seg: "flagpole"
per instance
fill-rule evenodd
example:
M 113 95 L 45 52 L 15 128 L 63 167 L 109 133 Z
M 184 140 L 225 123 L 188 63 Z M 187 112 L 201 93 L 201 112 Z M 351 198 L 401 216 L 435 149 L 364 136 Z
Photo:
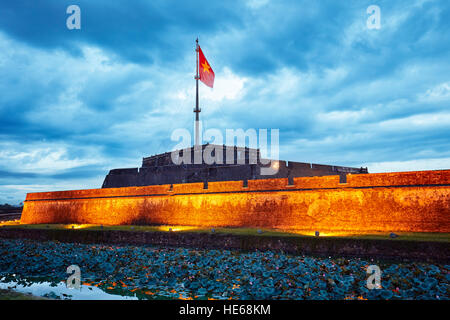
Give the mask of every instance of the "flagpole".
M 199 82 L 198 84 L 199 78 L 199 52 L 198 37 L 196 40 L 196 78 L 195 76 L 196 84 L 196 107 L 194 110 L 195 115 L 196 113 L 195 122 L 195 146 L 197 146 L 200 144 L 199 139 L 199 113 L 202 111 L 199 107 Z

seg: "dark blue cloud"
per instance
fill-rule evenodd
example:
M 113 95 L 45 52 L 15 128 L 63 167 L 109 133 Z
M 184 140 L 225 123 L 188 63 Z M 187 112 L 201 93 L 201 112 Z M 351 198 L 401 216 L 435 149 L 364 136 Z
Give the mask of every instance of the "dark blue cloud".
M 74 54 L 81 54 L 78 46 L 80 42 L 92 44 L 111 50 L 123 58 L 138 63 L 152 63 L 156 60 L 160 63 L 173 62 L 180 59 L 180 52 L 191 49 L 196 35 L 207 36 L 217 31 L 225 30 L 231 25 L 235 26 L 241 23 L 240 15 L 242 6 L 239 2 L 190 1 L 188 5 L 175 1 L 160 0 L 156 1 L 137 0 L 132 2 L 92 1 L 82 0 L 74 2 L 65 0 L 61 1 L 32 1 L 21 0 L 2 4 L 2 9 L 0 13 L 0 28 L 12 36 L 35 46 L 51 49 L 56 48 L 66 50 Z M 67 7 L 74 4 L 78 5 L 81 10 L 81 30 L 67 30 L 66 25 L 66 19 L 70 16 L 66 12 Z
M 202 117 L 206 127 L 225 128 L 279 128 L 282 159 L 356 166 L 393 161 L 413 161 L 450 158 L 450 118 L 448 106 L 450 102 L 450 41 L 450 4 L 446 1 L 364 1 L 350 2 L 328 0 L 316 1 L 135 1 L 131 2 L 95 1 L 19 1 L 2 2 L 0 13 L 0 203 L 12 197 L 19 203 L 27 192 L 40 190 L 100 187 L 104 176 L 111 167 L 139 167 L 142 157 L 169 150 L 176 143 L 170 140 L 171 131 L 180 127 L 191 129 L 195 70 L 194 39 L 199 36 L 202 47 L 216 74 L 216 86 L 213 92 L 201 86 Z M 373 4 L 381 6 L 381 30 L 366 29 L 367 7 Z M 66 8 L 74 3 L 81 7 L 81 30 L 68 30 Z

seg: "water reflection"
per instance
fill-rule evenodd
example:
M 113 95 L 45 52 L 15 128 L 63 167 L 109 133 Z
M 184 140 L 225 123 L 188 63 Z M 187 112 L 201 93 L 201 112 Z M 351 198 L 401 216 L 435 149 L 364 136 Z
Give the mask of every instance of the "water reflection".
M 65 282 L 55 283 L 47 281 L 28 279 L 24 279 L 10 280 L 14 277 L 4 277 L 6 276 L 0 278 L 0 289 L 10 289 L 22 293 L 28 293 L 35 296 L 44 297 L 55 299 L 86 300 L 138 300 L 137 295 L 129 296 L 125 296 L 117 294 L 110 294 L 95 286 L 91 286 L 82 284 L 79 289 L 67 288 Z

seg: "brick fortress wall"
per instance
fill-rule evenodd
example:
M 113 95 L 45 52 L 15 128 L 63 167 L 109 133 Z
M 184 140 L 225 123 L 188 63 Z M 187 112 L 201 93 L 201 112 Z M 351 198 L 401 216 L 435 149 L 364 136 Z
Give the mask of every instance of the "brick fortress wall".
M 340 183 L 340 176 L 308 177 L 293 178 L 290 184 L 287 178 L 273 179 L 248 180 L 246 188 L 243 181 L 227 181 L 215 182 L 82 190 L 38 193 L 28 193 L 20 222 L 29 224 L 50 223 L 63 223 L 121 225 L 138 224 L 185 225 L 207 227 L 238 227 L 277 228 L 286 230 L 371 232 L 375 231 L 432 232 L 450 232 L 450 170 L 426 171 L 371 174 L 347 174 L 345 183 Z

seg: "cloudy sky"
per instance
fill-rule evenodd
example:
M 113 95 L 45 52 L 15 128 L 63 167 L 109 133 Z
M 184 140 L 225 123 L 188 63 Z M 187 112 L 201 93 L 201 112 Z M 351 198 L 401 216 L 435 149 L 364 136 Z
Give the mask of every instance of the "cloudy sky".
M 18 203 L 24 199 L 27 192 L 100 187 L 109 169 L 140 166 L 143 157 L 171 150 L 178 143 L 170 140 L 173 129 L 181 128 L 192 129 L 195 98 L 195 37 L 199 37 L 202 48 L 216 74 L 215 88 L 199 87 L 204 128 L 233 129 L 280 129 L 280 159 L 351 166 L 368 166 L 370 172 L 397 171 L 450 168 L 450 2 L 446 0 L 294 1 L 257 0 L 237 1 L 153 1 L 16 0 L 2 1 L 0 8 L 0 202 Z M 66 25 L 68 5 L 77 4 L 81 10 L 81 30 L 69 30 Z M 381 29 L 369 29 L 367 7 L 377 5 L 381 10 Z

